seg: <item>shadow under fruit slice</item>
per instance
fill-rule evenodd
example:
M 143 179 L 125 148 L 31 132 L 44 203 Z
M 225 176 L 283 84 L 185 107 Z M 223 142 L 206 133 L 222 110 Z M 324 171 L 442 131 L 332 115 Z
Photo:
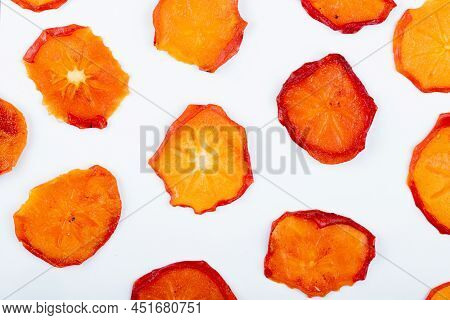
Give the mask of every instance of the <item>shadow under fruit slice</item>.
M 391 11 L 396 5 L 394 1 L 390 0 L 305 0 L 301 0 L 303 6 L 310 16 L 316 20 L 326 25 L 332 29 L 347 34 L 355 33 L 363 27 L 367 25 L 372 25 L 381 23 L 385 21 Z
M 438 229 L 441 234 L 450 234 L 450 113 L 446 113 L 441 115 L 432 131 L 429 134 L 414 150 L 411 161 L 409 170 L 408 183 L 417 206 L 423 213 L 429 222 Z
M 450 92 L 450 5 L 448 0 L 427 0 L 420 8 L 407 10 L 397 24 L 394 35 L 393 46 L 395 62 L 397 70 L 410 80 L 417 88 L 426 93 L 431 92 Z
M 284 85 L 277 99 L 280 123 L 285 126 L 294 142 L 304 149 L 314 158 L 324 164 L 336 164 L 345 162 L 352 159 L 365 148 L 366 137 L 376 112 L 377 108 L 372 98 L 368 94 L 364 86 L 354 73 L 346 60 L 340 54 L 331 54 L 318 61 L 304 64 L 301 68 L 292 73 Z
M 56 267 L 63 267 L 81 264 L 95 254 L 108 240 L 115 230 L 121 216 L 121 202 L 116 180 L 110 172 L 99 166 L 94 166 L 87 170 L 73 170 L 33 189 L 27 201 L 14 216 L 16 234 L 19 240 L 31 253 Z
M 4 100 L 0 99 L 0 175 L 12 170 L 17 163 L 25 147 L 27 140 L 27 127 L 26 122 L 21 112 L 12 105 Z
M 69 0 L 11 0 L 23 8 L 31 10 L 35 12 L 40 12 L 53 9 L 56 9 L 60 7 L 68 1 Z
M 213 72 L 235 55 L 238 51 L 243 38 L 244 30 L 247 24 L 240 16 L 238 8 L 238 0 L 160 0 L 153 13 L 153 21 L 155 29 L 155 46 L 160 50 L 166 51 L 177 60 L 190 64 L 196 65 L 203 71 Z
M 447 282 L 431 290 L 426 299 L 427 300 L 450 300 L 450 282 Z
M 236 300 L 235 296 L 228 285 L 216 270 L 203 261 L 195 261 L 191 262 L 179 262 L 153 271 L 137 280 L 134 284 L 131 299 L 134 300 Z
M 318 296 L 322 297 L 333 291 L 337 291 L 342 287 L 347 285 L 352 286 L 356 281 L 365 280 L 369 265 L 375 255 L 375 237 L 366 229 L 348 218 L 315 210 L 286 213 L 273 223 L 270 238 L 268 252 L 265 259 L 265 273 L 266 277 L 276 282 L 285 284 L 289 287 L 299 289 L 310 297 Z
M 114 58 L 111 52 L 104 44 L 101 38 L 93 34 L 90 28 L 73 25 L 45 30 L 28 51 L 24 57 L 24 62 L 28 71 L 28 75 L 32 79 L 43 96 L 43 101 L 53 115 L 66 122 L 79 128 L 106 128 L 108 119 L 128 94 L 128 83 L 129 77 Z

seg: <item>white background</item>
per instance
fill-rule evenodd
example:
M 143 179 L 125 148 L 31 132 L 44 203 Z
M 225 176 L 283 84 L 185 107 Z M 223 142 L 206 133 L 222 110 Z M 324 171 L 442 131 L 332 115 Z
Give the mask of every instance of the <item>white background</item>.
M 408 7 L 420 5 L 421 1 L 401 0 L 385 22 L 380 25 L 367 27 L 353 35 L 340 34 L 312 19 L 302 7 L 299 0 L 240 0 L 240 13 L 249 24 L 239 53 L 212 75 L 177 61 L 153 47 L 154 30 L 151 16 L 157 0 L 71 0 L 58 10 L 37 14 L 20 8 L 8 0 L 1 5 L 0 38 L 0 97 L 12 103 L 24 113 L 29 127 L 28 145 L 14 172 L 0 177 L 0 298 L 7 296 L 50 267 L 26 251 L 17 240 L 14 231 L 13 214 L 27 198 L 30 189 L 72 169 L 98 164 L 107 168 L 117 177 L 123 202 L 123 218 L 164 191 L 163 183 L 153 173 L 140 173 L 140 125 L 152 125 L 163 129 L 174 120 L 147 100 L 152 100 L 171 114 L 179 116 L 188 104 L 220 104 L 232 119 L 245 126 L 262 126 L 277 116 L 276 96 L 290 73 L 306 62 L 317 60 L 332 52 L 340 53 L 353 65 L 377 51 L 353 69 L 380 107 L 367 140 L 367 149 L 351 162 L 336 166 L 322 165 L 305 154 L 311 174 L 295 173 L 272 174 L 263 168 L 261 174 L 311 207 L 347 216 L 362 224 L 377 236 L 377 256 L 370 266 L 367 280 L 328 295 L 326 299 L 424 299 L 430 288 L 450 280 L 450 239 L 431 226 L 415 206 L 405 182 L 412 149 L 431 129 L 440 113 L 450 111 L 448 94 L 423 94 L 395 70 L 390 41 L 397 21 Z M 190 209 L 170 207 L 168 194 L 164 194 L 119 225 L 111 239 L 96 255 L 81 266 L 59 269 L 52 269 L 14 294 L 11 299 L 129 299 L 134 280 L 157 267 L 184 260 L 204 260 L 221 273 L 239 299 L 305 299 L 305 294 L 268 280 L 263 276 L 263 264 L 271 223 L 284 212 L 305 209 L 303 205 L 260 176 L 255 174 L 255 182 L 241 199 L 212 213 L 197 217 Z M 54 119 L 41 104 L 42 97 L 26 74 L 22 56 L 44 28 L 68 25 L 73 23 L 90 26 L 102 38 L 131 77 L 130 86 L 133 90 L 110 120 L 106 130 L 80 130 Z M 276 161 L 291 154 L 292 141 L 280 144 L 275 137 L 272 142 L 272 158 Z M 251 138 L 249 148 L 255 163 L 259 145 Z M 281 127 L 277 120 L 266 128 Z

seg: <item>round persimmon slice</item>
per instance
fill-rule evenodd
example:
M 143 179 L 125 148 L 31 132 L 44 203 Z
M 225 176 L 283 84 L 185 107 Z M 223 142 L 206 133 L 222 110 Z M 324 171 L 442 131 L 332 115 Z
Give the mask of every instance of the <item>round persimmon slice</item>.
M 433 92 L 450 92 L 450 3 L 446 0 L 427 0 L 420 8 L 407 10 L 399 21 L 396 27 L 394 37 L 393 46 L 395 62 L 397 70 L 411 81 L 417 88 L 426 93 Z
M 74 25 L 70 26 L 45 30 L 28 51 L 24 57 L 24 62 L 27 68 L 29 76 L 35 83 L 38 90 L 43 94 L 43 101 L 53 115 L 66 122 L 79 128 L 106 128 L 107 120 L 129 93 L 128 84 L 129 77 L 123 70 L 110 51 L 104 44 L 101 38 L 93 34 L 90 28 Z
M 333 291 L 337 291 L 344 286 L 351 286 L 356 282 L 366 278 L 369 265 L 375 255 L 375 237 L 365 228 L 348 218 L 333 214 L 312 210 L 313 211 L 288 212 L 273 223 L 270 238 L 268 252 L 265 259 L 265 273 L 266 277 L 276 282 L 285 284 L 291 288 L 299 289 L 310 297 L 318 296 L 322 297 Z
M 203 261 L 189 261 L 176 263 L 153 271 L 137 280 L 134 284 L 131 299 L 134 300 L 236 300 L 235 296 L 228 285 L 216 270 Z
M 245 129 L 230 119 L 220 106 L 212 105 L 190 105 L 169 129 L 166 137 L 159 149 L 149 161 L 150 165 L 164 182 L 167 190 L 171 197 L 171 204 L 175 206 L 190 207 L 198 214 L 216 210 L 218 206 L 226 205 L 241 197 L 246 190 L 253 182 L 253 177 L 247 145 L 247 139 Z
M 278 97 L 279 120 L 287 129 L 291 137 L 299 146 L 303 148 L 314 158 L 324 164 L 337 164 L 351 160 L 365 148 L 366 137 L 376 112 L 377 108 L 372 98 L 368 94 L 364 86 L 352 70 L 349 64 L 341 55 L 331 54 L 320 60 L 305 64 L 293 73 L 284 85 Z
M 56 9 L 60 7 L 68 1 L 69 0 L 11 0 L 23 8 L 31 10 L 35 12 L 40 12 L 48 10 Z
M 11 171 L 17 163 L 25 147 L 27 140 L 27 127 L 26 122 L 21 112 L 12 105 L 4 100 L 0 99 L 0 175 Z
M 350 34 L 355 33 L 365 26 L 370 25 L 379 24 L 386 20 L 391 11 L 397 4 L 391 0 L 317 0 L 301 0 L 303 6 L 310 16 L 316 20 L 326 25 L 332 29 L 339 31 L 345 34 Z
M 73 170 L 33 189 L 27 201 L 14 216 L 15 228 L 17 237 L 26 249 L 36 256 L 56 267 L 63 267 L 81 264 L 95 254 L 108 240 L 115 230 L 121 216 L 121 202 L 116 180 L 109 171 L 99 166 L 95 166 L 85 170 Z
M 211 72 L 215 71 L 237 53 L 242 42 L 244 30 L 248 24 L 240 17 L 238 6 L 238 0 L 160 0 L 153 13 L 153 21 L 155 29 L 154 44 L 160 50 L 167 51 L 171 56 L 180 61 L 198 66 L 203 71 Z
M 429 134 L 414 150 L 411 161 L 409 171 L 408 183 L 417 206 L 423 213 L 429 222 L 438 229 L 441 234 L 450 234 L 450 113 L 446 113 L 441 115 L 432 131 Z
M 447 282 L 431 290 L 426 299 L 427 300 L 450 300 L 450 282 Z

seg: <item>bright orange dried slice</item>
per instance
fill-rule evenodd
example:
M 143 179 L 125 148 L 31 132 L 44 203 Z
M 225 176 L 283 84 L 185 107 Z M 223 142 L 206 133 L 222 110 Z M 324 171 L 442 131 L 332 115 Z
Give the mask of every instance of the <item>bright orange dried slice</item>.
M 447 282 L 431 290 L 429 294 L 426 299 L 427 300 L 450 300 L 450 282 Z
M 301 0 L 303 6 L 310 16 L 316 20 L 326 25 L 334 30 L 337 30 L 345 34 L 350 34 L 355 33 L 365 26 L 377 24 L 384 22 L 391 11 L 397 4 L 391 0 L 318 0 Z
M 28 51 L 24 57 L 25 64 L 29 75 L 43 95 L 43 101 L 53 115 L 66 122 L 79 128 L 106 128 L 108 119 L 128 94 L 128 83 L 129 77 L 114 58 L 110 50 L 104 44 L 101 38 L 93 34 L 90 28 L 74 25 L 70 26 L 45 30 Z
M 131 299 L 134 300 L 236 300 L 235 296 L 228 285 L 216 270 L 203 261 L 189 262 L 176 263 L 153 271 L 137 280 L 134 285 Z
M 408 183 L 417 206 L 423 213 L 429 222 L 438 229 L 441 234 L 450 234 L 450 112 L 440 116 L 435 126 L 428 136 L 416 147 L 413 153 L 409 170 Z
M 0 175 L 11 171 L 15 166 L 25 147 L 27 140 L 27 127 L 26 122 L 21 112 L 12 105 L 4 100 L 0 99 Z
M 175 206 L 190 207 L 198 214 L 216 210 L 218 206 L 226 205 L 241 197 L 246 190 L 253 182 L 253 176 L 247 146 L 247 139 L 245 129 L 230 119 L 220 106 L 212 105 L 190 105 L 170 128 L 164 141 L 156 153 L 149 161 L 150 165 L 164 182 L 167 190 L 171 197 L 171 204 Z
M 73 170 L 33 189 L 27 201 L 14 216 L 16 235 L 25 248 L 33 254 L 54 266 L 61 267 L 81 264 L 95 254 L 108 240 L 116 229 L 121 213 L 121 202 L 116 180 L 109 171 L 99 166 L 94 166 L 87 170 Z
M 23 8 L 31 10 L 35 12 L 40 12 L 53 9 L 56 9 L 60 7 L 68 1 L 69 0 L 11 0 Z
M 160 50 L 166 51 L 177 60 L 190 64 L 197 65 L 202 71 L 214 72 L 238 52 L 243 36 L 244 30 L 247 24 L 240 16 L 238 8 L 238 0 L 160 0 L 153 13 L 153 21 L 155 29 L 155 46 Z
M 314 158 L 324 164 L 336 164 L 348 161 L 357 156 L 365 147 L 366 136 L 374 118 L 377 108 L 373 100 L 368 94 L 364 86 L 352 70 L 349 64 L 341 55 L 331 54 L 320 60 L 305 64 L 293 73 L 284 85 L 278 97 L 279 120 L 287 129 L 291 137 L 299 146 L 303 148 Z
M 375 237 L 366 229 L 350 219 L 337 215 L 314 210 L 289 213 L 285 214 L 273 223 L 269 244 L 268 252 L 265 259 L 265 273 L 266 277 L 276 282 L 285 284 L 289 287 L 299 289 L 310 297 L 318 296 L 322 297 L 333 291 L 337 291 L 342 287 L 347 285 L 351 286 L 356 282 L 366 278 L 369 265 L 375 255 Z
M 410 80 L 415 86 L 423 92 L 450 92 L 450 3 L 446 0 L 427 0 L 420 8 L 407 10 L 399 21 L 395 30 L 393 46 L 394 50 L 394 56 L 397 70 Z

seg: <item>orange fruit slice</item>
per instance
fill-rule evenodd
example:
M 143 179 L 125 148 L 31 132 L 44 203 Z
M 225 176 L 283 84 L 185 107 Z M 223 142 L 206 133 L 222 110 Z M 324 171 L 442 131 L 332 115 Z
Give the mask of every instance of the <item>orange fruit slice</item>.
M 131 299 L 134 300 L 236 300 L 235 296 L 228 285 L 216 270 L 203 261 L 196 261 L 192 262 L 179 262 L 153 271 L 137 280 L 134 284 Z
M 253 182 L 253 176 L 247 146 L 247 139 L 245 129 L 230 119 L 220 106 L 212 105 L 190 105 L 169 129 L 165 139 L 156 153 L 149 161 L 150 165 L 164 182 L 167 190 L 171 197 L 171 204 L 175 206 L 190 207 L 198 214 L 216 210 L 218 206 L 226 205 L 241 197 L 246 190 Z
M 99 166 L 94 166 L 87 170 L 73 170 L 33 189 L 27 201 L 14 216 L 15 228 L 17 237 L 26 249 L 36 256 L 56 267 L 63 267 L 81 264 L 95 254 L 107 241 L 115 230 L 121 214 L 121 202 L 116 180 L 110 172 Z
M 60 7 L 68 1 L 69 0 L 11 0 L 23 8 L 31 10 L 35 12 L 40 12 L 53 9 L 56 9 Z
M 450 282 L 447 282 L 431 290 L 429 294 L 426 299 L 427 300 L 450 300 Z
M 450 92 L 450 3 L 446 0 L 427 0 L 420 8 L 407 10 L 399 21 L 396 27 L 394 37 L 393 46 L 395 62 L 397 70 L 406 77 L 419 89 L 423 92 Z
M 423 213 L 429 222 L 438 229 L 441 234 L 450 234 L 450 113 L 446 113 L 441 115 L 432 131 L 429 134 L 415 149 L 412 156 L 409 172 L 408 183 L 417 206 Z
M 320 60 L 305 64 L 293 73 L 284 85 L 278 97 L 279 120 L 287 129 L 291 137 L 299 146 L 303 148 L 314 158 L 324 164 L 337 164 L 351 160 L 365 148 L 366 137 L 376 112 L 377 108 L 372 98 L 368 94 L 364 86 L 352 70 L 349 64 L 341 55 L 331 54 Z
M 270 238 L 268 252 L 265 259 L 265 273 L 266 277 L 276 282 L 285 284 L 289 287 L 299 289 L 310 297 L 318 296 L 322 297 L 333 291 L 337 291 L 344 286 L 352 286 L 356 281 L 365 280 L 369 265 L 375 255 L 375 237 L 366 229 L 350 219 L 333 214 L 313 210 L 289 213 L 285 214 L 273 223 Z
M 198 66 L 201 70 L 211 72 L 215 71 L 237 53 L 243 38 L 243 33 L 247 23 L 241 18 L 238 8 L 238 0 L 160 0 L 153 13 L 153 21 L 155 29 L 155 46 L 160 50 L 167 51 L 171 56 L 180 61 Z
M 24 118 L 21 112 L 12 105 L 4 100 L 0 99 L 0 175 L 10 172 L 17 163 L 25 147 L 27 140 L 27 126 Z
M 28 51 L 24 57 L 24 61 L 30 78 L 34 81 L 38 89 L 43 95 L 43 101 L 53 115 L 66 122 L 79 128 L 106 128 L 108 119 L 128 94 L 128 83 L 129 77 L 114 58 L 111 52 L 104 44 L 101 38 L 93 34 L 90 28 L 74 25 L 70 26 L 45 30 Z
M 345 34 L 350 34 L 355 33 L 365 26 L 370 25 L 379 24 L 386 20 L 391 11 L 397 4 L 391 0 L 365 0 L 361 1 L 351 0 L 302 0 L 302 5 L 310 16 L 314 19 L 326 25 L 332 29 L 339 31 Z

